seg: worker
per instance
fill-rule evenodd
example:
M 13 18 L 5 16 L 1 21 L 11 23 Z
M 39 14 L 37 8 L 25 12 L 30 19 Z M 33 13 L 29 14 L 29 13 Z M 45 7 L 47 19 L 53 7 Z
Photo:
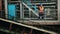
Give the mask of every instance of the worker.
M 38 5 L 39 11 L 39 19 L 43 19 L 44 17 L 44 8 L 41 4 L 39 7 Z

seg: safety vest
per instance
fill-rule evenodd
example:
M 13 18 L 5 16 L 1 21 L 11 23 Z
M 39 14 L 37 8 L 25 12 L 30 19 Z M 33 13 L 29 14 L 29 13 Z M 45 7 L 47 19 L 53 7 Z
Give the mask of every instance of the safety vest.
M 41 13 L 42 12 L 43 14 L 44 10 L 44 7 L 43 6 L 39 6 L 39 12 Z

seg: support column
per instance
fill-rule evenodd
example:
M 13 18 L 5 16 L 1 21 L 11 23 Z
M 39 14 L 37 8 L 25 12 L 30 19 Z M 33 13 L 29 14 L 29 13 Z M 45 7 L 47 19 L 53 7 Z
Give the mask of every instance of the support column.
M 25 28 L 23 28 L 22 33 L 23 34 L 24 34 Z
M 4 0 L 5 6 L 5 18 L 9 18 L 7 16 L 8 13 L 7 12 L 7 0 Z
M 60 23 L 60 0 L 57 0 L 58 4 L 58 20 Z
M 20 2 L 20 19 L 24 18 L 23 17 L 22 5 L 22 2 Z
M 32 28 L 30 34 L 32 34 L 33 29 Z
M 31 9 L 29 9 L 29 20 L 31 20 Z
M 10 32 L 12 28 L 12 24 L 10 24 L 9 28 Z
M 33 29 L 31 29 L 30 32 L 30 34 L 33 34 Z M 32 26 L 34 25 L 29 25 Z

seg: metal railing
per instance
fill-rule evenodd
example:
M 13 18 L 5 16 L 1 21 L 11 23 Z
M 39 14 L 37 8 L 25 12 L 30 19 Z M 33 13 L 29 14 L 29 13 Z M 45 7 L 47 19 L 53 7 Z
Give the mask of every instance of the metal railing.
M 19 23 L 12 21 L 4 19 L 1 19 L 0 17 L 0 20 L 2 20 L 10 23 L 13 24 L 19 25 L 25 27 L 33 29 L 44 32 L 52 34 L 58 34 L 55 32 L 43 29 L 36 27 L 32 26 Z
M 31 10 L 36 16 L 40 16 L 38 15 L 38 12 L 40 10 L 36 9 L 36 5 L 34 5 L 34 6 L 32 5 L 33 4 L 26 0 L 25 1 L 23 0 L 23 3 L 28 9 Z M 34 8 L 34 10 L 31 9 Z M 31 5 L 31 6 L 30 5 Z M 33 6 L 33 7 L 32 7 Z M 29 7 L 29 8 L 28 7 Z

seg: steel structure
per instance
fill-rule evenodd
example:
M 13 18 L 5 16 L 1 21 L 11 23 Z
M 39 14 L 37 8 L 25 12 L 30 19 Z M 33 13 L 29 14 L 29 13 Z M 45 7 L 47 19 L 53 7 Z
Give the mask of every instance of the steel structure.
M 43 32 L 50 33 L 50 34 L 57 34 L 58 33 L 52 32 L 52 31 L 48 31 L 40 28 L 37 28 L 38 27 L 30 26 L 30 25 L 57 25 L 57 24 L 60 24 L 60 8 L 59 8 L 60 7 L 60 4 L 59 3 L 60 3 L 60 0 L 4 0 L 2 1 L 3 3 L 0 6 L 2 5 L 3 6 L 2 9 L 0 10 L 0 20 L 5 21 L 10 23 L 10 30 L 11 30 L 11 26 L 12 26 L 12 24 L 16 24 L 16 25 L 23 26 L 23 27 L 26 27 L 31 29 L 38 30 L 38 31 L 43 31 Z M 41 20 L 37 18 L 39 17 L 39 9 L 38 9 L 38 6 L 41 4 L 44 6 L 44 19 Z M 0 30 L 3 31 L 3 30 Z M 2 10 L 2 11 L 1 10 Z M 6 31 L 7 32 L 7 31 Z M 31 31 L 32 32 L 32 31 Z

